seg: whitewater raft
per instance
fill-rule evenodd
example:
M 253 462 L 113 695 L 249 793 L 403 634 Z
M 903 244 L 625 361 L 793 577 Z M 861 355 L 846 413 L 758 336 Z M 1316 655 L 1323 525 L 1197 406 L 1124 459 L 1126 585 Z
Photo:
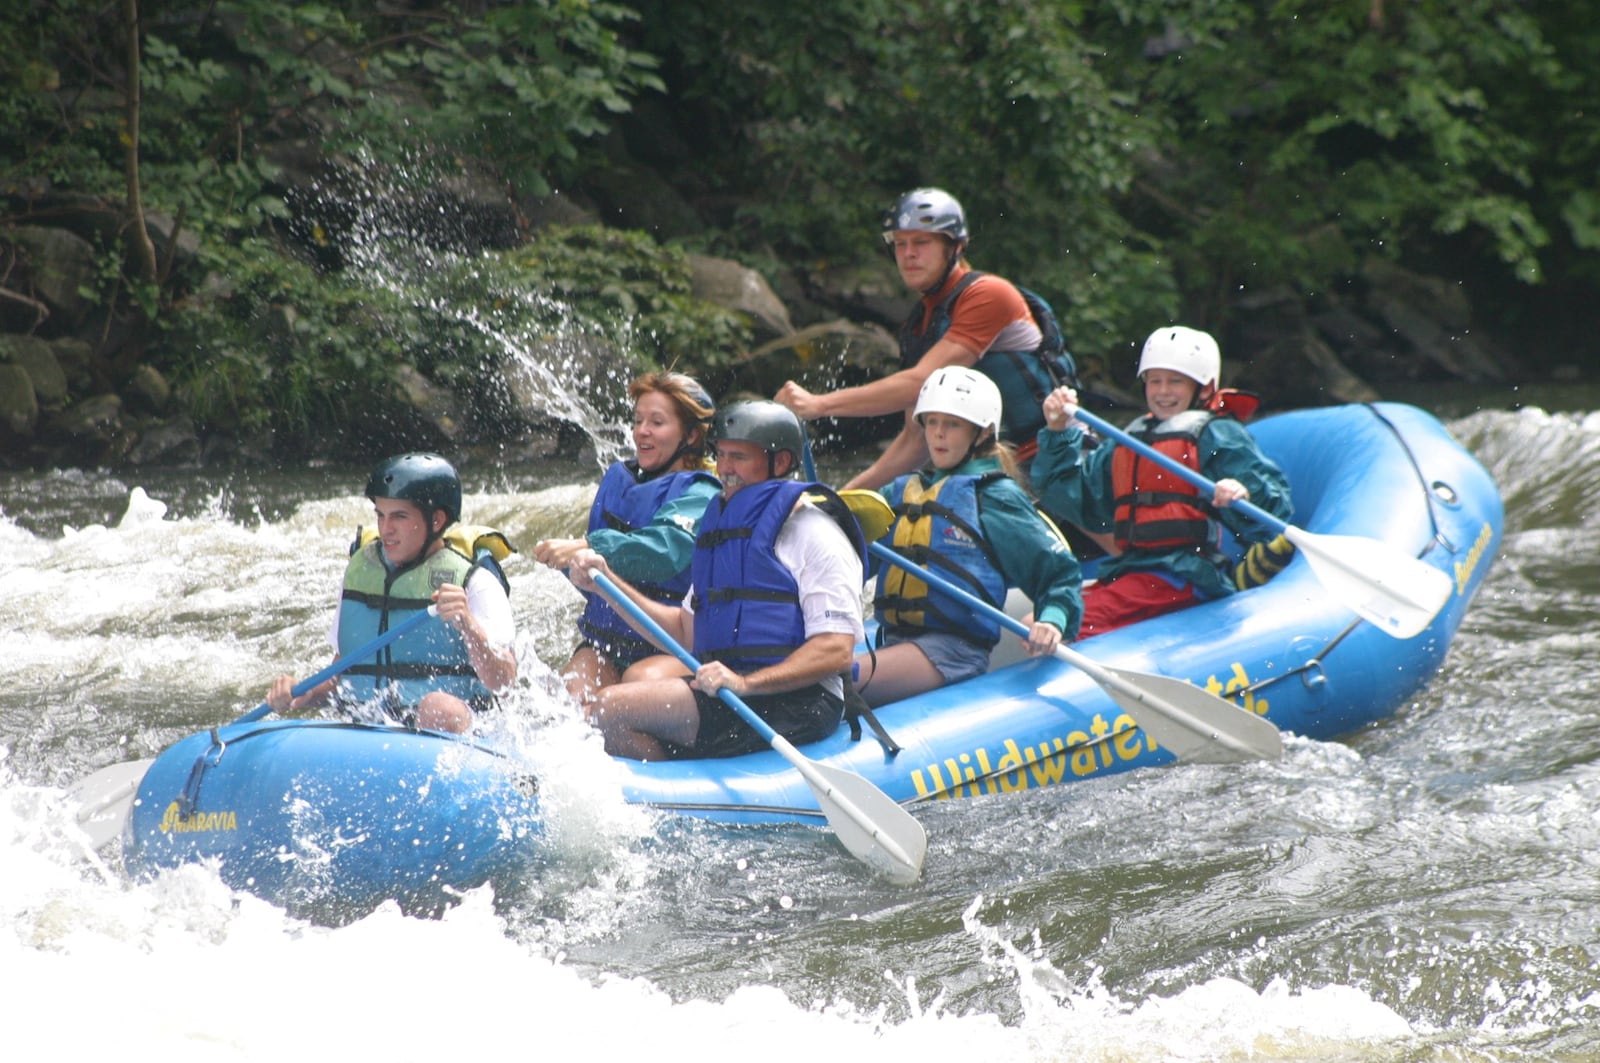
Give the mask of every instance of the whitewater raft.
M 122 856 L 128 870 L 143 876 L 190 862 L 213 861 L 229 885 L 291 907 L 335 903 L 358 911 L 393 897 L 409 910 L 434 910 L 460 892 L 489 882 L 510 890 L 542 851 L 538 779 L 525 763 L 471 739 L 330 721 L 262 721 L 220 727 L 182 739 L 159 756 L 144 775 L 123 835 Z M 1328 593 L 1302 556 L 1264 587 L 1077 643 L 1076 650 L 1106 665 L 1188 680 L 1298 735 L 1327 740 L 1355 732 L 1404 706 L 1435 674 L 1498 548 L 1504 513 L 1492 478 L 1434 417 L 1411 406 L 1375 403 L 1298 411 L 1263 419 L 1251 427 L 1264 450 L 1285 469 L 1293 487 L 1296 526 L 1316 534 L 1362 536 L 1388 544 L 1449 575 L 1454 593 L 1422 634 L 1401 640 L 1378 630 Z M 871 736 L 852 742 L 847 728 L 800 751 L 815 761 L 858 774 L 911 810 L 926 802 L 999 795 L 1170 763 L 1173 759 L 1087 674 L 1053 657 L 1000 664 L 990 674 L 882 708 L 877 715 L 903 749 L 891 758 Z M 768 751 L 735 758 L 669 763 L 622 762 L 625 800 L 732 824 L 824 824 L 811 786 L 778 753 Z

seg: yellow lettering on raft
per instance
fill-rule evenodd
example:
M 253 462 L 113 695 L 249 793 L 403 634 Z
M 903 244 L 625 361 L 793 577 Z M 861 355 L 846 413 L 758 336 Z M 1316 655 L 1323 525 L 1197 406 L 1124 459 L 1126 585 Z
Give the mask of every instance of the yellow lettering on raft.
M 1472 546 L 1468 551 L 1463 561 L 1455 563 L 1453 567 L 1457 593 L 1464 595 L 1473 574 L 1493 538 L 1493 530 L 1486 522 L 1482 527 Z
M 236 813 L 231 810 L 212 812 L 196 812 L 186 817 L 180 815 L 178 804 L 175 800 L 166 808 L 159 827 L 162 833 L 177 833 L 231 831 L 237 830 L 237 822 Z
M 1002 740 L 998 756 L 992 756 L 989 747 L 980 747 L 913 770 L 910 776 L 919 797 L 941 799 L 999 793 L 1012 793 L 1032 788 L 1059 784 L 1067 780 L 1068 769 L 1077 779 L 1112 768 L 1120 762 L 1130 762 L 1158 747 L 1154 741 L 1140 731 L 1131 717 L 1123 713 L 1110 722 L 1098 714 L 1090 722 L 1088 731 L 1075 731 L 1022 748 L 1014 737 Z

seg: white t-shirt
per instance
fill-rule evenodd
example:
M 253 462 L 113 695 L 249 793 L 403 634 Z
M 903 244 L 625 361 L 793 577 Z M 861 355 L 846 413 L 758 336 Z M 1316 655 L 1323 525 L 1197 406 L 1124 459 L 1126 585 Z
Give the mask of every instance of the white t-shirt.
M 865 637 L 861 611 L 861 590 L 864 578 L 861 560 L 843 529 L 828 514 L 803 500 L 779 531 L 774 548 L 778 560 L 795 576 L 807 639 L 824 633 L 850 634 L 857 643 Z M 819 681 L 824 688 L 836 696 L 843 696 L 843 681 L 836 675 Z M 682 603 L 692 613 L 693 588 Z

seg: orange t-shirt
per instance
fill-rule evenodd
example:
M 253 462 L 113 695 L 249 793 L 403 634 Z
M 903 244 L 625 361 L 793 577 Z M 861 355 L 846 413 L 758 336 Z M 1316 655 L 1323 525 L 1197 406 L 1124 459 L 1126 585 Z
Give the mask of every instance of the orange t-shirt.
M 981 356 L 992 347 L 1001 350 L 1032 350 L 1041 342 L 1042 336 L 1019 290 L 1010 282 L 993 274 L 983 274 L 965 289 L 951 308 L 951 323 L 942 338 L 952 340 L 975 351 Z M 964 269 L 952 275 L 934 296 L 924 296 L 922 300 L 922 320 L 917 331 L 925 331 L 931 311 L 968 270 Z

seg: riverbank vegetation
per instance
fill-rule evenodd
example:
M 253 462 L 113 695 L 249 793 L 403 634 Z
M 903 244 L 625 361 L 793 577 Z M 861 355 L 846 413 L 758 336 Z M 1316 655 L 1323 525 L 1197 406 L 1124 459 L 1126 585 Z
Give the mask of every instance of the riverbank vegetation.
M 876 236 L 881 209 L 905 187 L 938 183 L 961 198 L 973 223 L 972 259 L 1047 295 L 1084 367 L 1115 385 L 1151 324 L 1180 319 L 1216 330 L 1244 380 L 1298 403 L 1294 382 L 1313 378 L 1328 398 L 1353 394 L 1325 362 L 1380 387 L 1385 374 L 1503 379 L 1574 372 L 1593 333 L 1600 258 L 1599 32 L 1583 3 L 1236 0 L 1105 4 L 875 0 L 811 3 L 356 2 L 24 0 L 0 13 L 0 268 L 0 429 L 11 461 L 51 464 L 258 454 L 279 459 L 424 436 L 468 446 L 563 419 L 528 381 L 542 368 L 596 378 L 644 363 L 676 364 L 734 384 L 753 346 L 786 330 L 696 289 L 694 261 L 733 260 L 771 286 L 791 329 L 837 320 L 890 328 L 906 304 Z

